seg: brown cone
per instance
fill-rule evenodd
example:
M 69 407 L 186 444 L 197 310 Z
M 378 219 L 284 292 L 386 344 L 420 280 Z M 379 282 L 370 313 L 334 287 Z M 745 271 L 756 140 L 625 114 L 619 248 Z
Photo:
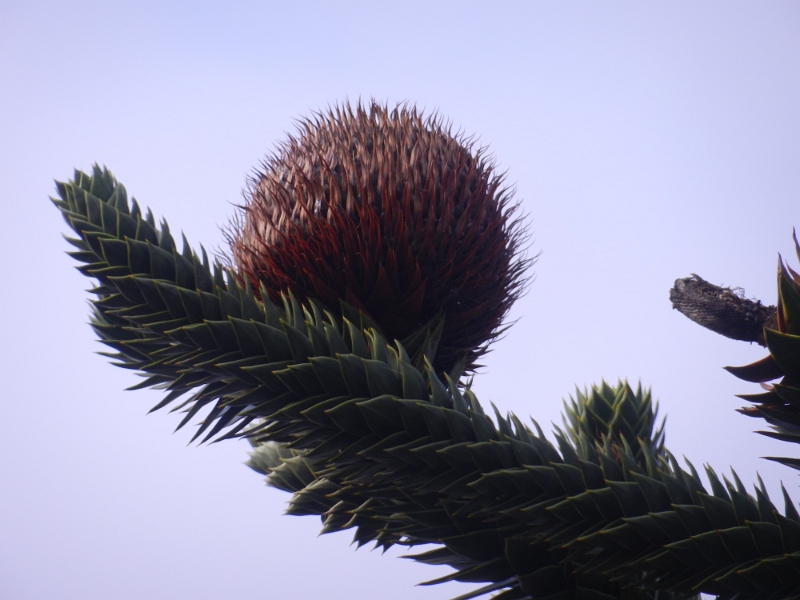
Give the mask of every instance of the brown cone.
M 338 310 L 340 299 L 368 313 L 389 339 L 403 340 L 442 312 L 445 324 L 434 362 L 437 370 L 448 371 L 463 359 L 467 370 L 477 368 L 476 361 L 498 334 L 508 310 L 524 286 L 523 272 L 532 261 L 519 255 L 526 235 L 518 220 L 512 217 L 517 205 L 509 205 L 511 193 L 479 149 L 473 153 L 471 140 L 451 133 L 437 117 L 424 118 L 414 108 L 399 107 L 391 111 L 373 102 L 367 107 L 339 107 L 300 123 L 298 137 L 289 137 L 250 182 L 243 216 L 231 236 L 232 259 L 240 277 L 249 279 L 255 291 L 263 284 L 274 301 L 282 291 L 290 290 L 299 298 L 315 298 L 331 310 Z

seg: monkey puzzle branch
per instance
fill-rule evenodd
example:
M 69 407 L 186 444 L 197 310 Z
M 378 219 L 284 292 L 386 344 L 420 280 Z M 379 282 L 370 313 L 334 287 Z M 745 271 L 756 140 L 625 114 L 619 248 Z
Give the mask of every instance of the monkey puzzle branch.
M 58 198 L 53 200 L 77 236 L 70 239 L 81 272 L 95 280 L 92 325 L 118 365 L 138 371 L 147 378 L 134 388 L 157 387 L 168 393 L 156 409 L 177 403 L 189 422 L 204 407 L 210 408 L 194 437 L 225 439 L 243 431 L 258 445 L 251 466 L 268 475 L 272 484 L 293 493 L 290 513 L 322 516 L 324 532 L 353 528 L 358 545 L 374 541 L 379 546 L 435 544 L 435 549 L 412 556 L 421 563 L 453 566 L 454 572 L 429 584 L 453 580 L 484 584 L 458 600 L 496 593 L 495 600 L 684 600 L 699 593 L 713 594 L 720 600 L 767 600 L 800 598 L 800 515 L 785 491 L 785 514 L 780 514 L 761 485 L 750 495 L 734 472 L 732 483 L 707 468 L 708 491 L 690 463 L 685 471 L 665 448 L 649 393 L 622 384 L 615 389 L 605 384 L 569 402 L 564 426 L 554 444 L 512 415 L 488 417 L 472 391 L 436 373 L 429 359 L 418 369 L 401 343 L 389 344 L 375 328 L 322 310 L 313 301 L 301 306 L 291 293 L 275 306 L 262 286 L 261 299 L 187 245 L 179 252 L 166 224 L 141 209 L 107 171 L 96 167 L 91 176 L 77 171 L 74 181 L 57 184 Z M 767 330 L 774 365 L 800 371 L 795 343 L 800 337 L 800 286 L 782 266 L 779 327 L 788 326 L 787 333 Z M 789 377 L 773 391 L 800 398 L 800 387 L 788 387 Z
M 775 328 L 776 318 L 776 306 L 764 306 L 760 301 L 746 299 L 740 290 L 713 285 L 695 274 L 690 277 L 676 280 L 670 292 L 670 300 L 674 308 L 696 323 L 726 337 L 737 340 L 754 342 L 766 347 L 763 331 L 765 327 Z
M 77 237 L 68 238 L 81 273 L 95 280 L 92 325 L 115 363 L 145 376 L 134 388 L 155 387 L 167 393 L 155 409 L 170 405 L 185 412 L 181 427 L 206 410 L 194 439 L 217 440 L 245 435 L 256 444 L 251 465 L 276 486 L 293 494 L 289 512 L 322 517 L 324 533 L 354 528 L 357 544 L 436 546 L 411 558 L 427 564 L 448 565 L 455 571 L 428 584 L 455 581 L 483 584 L 457 600 L 493 595 L 494 600 L 685 600 L 703 592 L 724 600 L 800 600 L 800 515 L 784 490 L 785 514 L 779 514 L 761 485 L 750 495 L 734 472 L 732 483 L 707 468 L 708 491 L 693 467 L 683 470 L 667 450 L 649 392 L 604 384 L 570 401 L 554 444 L 513 415 L 487 415 L 469 385 L 459 383 L 499 333 L 508 308 L 522 290 L 527 259 L 519 253 L 525 237 L 501 178 L 469 141 L 415 112 L 375 106 L 344 108 L 303 123 L 300 136 L 281 147 L 252 182 L 248 203 L 230 236 L 232 249 L 228 272 L 184 242 L 180 252 L 166 224 L 141 209 L 107 170 L 97 167 L 57 186 L 55 203 Z M 763 329 L 770 357 L 731 372 L 754 383 L 785 377 L 758 397 L 748 396 L 781 440 L 800 441 L 800 276 L 781 264 L 776 329 Z M 694 277 L 677 282 L 672 304 L 696 322 L 735 339 L 756 341 L 773 309 Z M 777 459 L 796 468 L 795 459 Z M 529 387 L 527 372 L 518 384 Z

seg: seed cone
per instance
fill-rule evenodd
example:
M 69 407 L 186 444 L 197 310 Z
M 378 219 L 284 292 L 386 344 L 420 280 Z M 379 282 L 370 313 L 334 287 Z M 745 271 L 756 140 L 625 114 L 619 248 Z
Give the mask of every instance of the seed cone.
M 258 291 L 262 285 L 274 301 L 288 289 L 299 298 L 313 298 L 338 311 L 340 300 L 366 312 L 390 339 L 403 340 L 443 315 L 444 325 L 433 362 L 438 371 L 449 371 L 463 361 L 466 370 L 475 370 L 477 360 L 500 332 L 505 315 L 524 287 L 524 271 L 531 261 L 520 255 L 526 232 L 514 215 L 517 206 L 510 203 L 512 194 L 480 149 L 473 151 L 473 141 L 454 133 L 436 116 L 424 118 L 416 109 L 403 106 L 391 110 L 373 102 L 368 107 L 344 105 L 299 123 L 299 136 L 291 137 L 269 157 L 249 183 L 244 211 L 230 236 L 233 262 L 240 277 Z

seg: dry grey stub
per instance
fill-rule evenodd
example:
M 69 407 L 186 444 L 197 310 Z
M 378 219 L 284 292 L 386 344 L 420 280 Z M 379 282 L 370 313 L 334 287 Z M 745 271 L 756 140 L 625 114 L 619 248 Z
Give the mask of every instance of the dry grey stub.
M 731 339 L 758 343 L 765 347 L 763 332 L 764 327 L 775 327 L 776 306 L 764 306 L 760 301 L 747 299 L 741 289 L 717 286 L 708 282 L 695 274 L 690 277 L 676 280 L 670 292 L 670 300 L 674 308 L 691 320 L 702 326 Z

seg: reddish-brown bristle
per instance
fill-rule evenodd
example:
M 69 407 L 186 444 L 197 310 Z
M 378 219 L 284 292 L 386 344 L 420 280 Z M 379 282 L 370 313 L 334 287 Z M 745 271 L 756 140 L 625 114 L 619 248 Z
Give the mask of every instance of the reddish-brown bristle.
M 523 272 L 530 262 L 519 255 L 524 232 L 513 214 L 509 192 L 480 151 L 473 152 L 471 142 L 449 132 L 440 119 L 424 118 L 413 109 L 402 107 L 391 110 L 372 102 L 368 107 L 340 107 L 301 123 L 299 137 L 291 137 L 263 166 L 248 188 L 244 216 L 232 237 L 233 261 L 241 277 L 249 279 L 254 290 L 263 285 L 275 301 L 282 291 L 291 290 L 299 298 L 313 297 L 335 311 L 340 299 L 369 313 L 389 339 L 402 340 L 442 312 L 446 321 L 434 362 L 438 370 L 449 370 L 463 358 L 469 371 L 497 334 L 505 316 L 524 285 Z

